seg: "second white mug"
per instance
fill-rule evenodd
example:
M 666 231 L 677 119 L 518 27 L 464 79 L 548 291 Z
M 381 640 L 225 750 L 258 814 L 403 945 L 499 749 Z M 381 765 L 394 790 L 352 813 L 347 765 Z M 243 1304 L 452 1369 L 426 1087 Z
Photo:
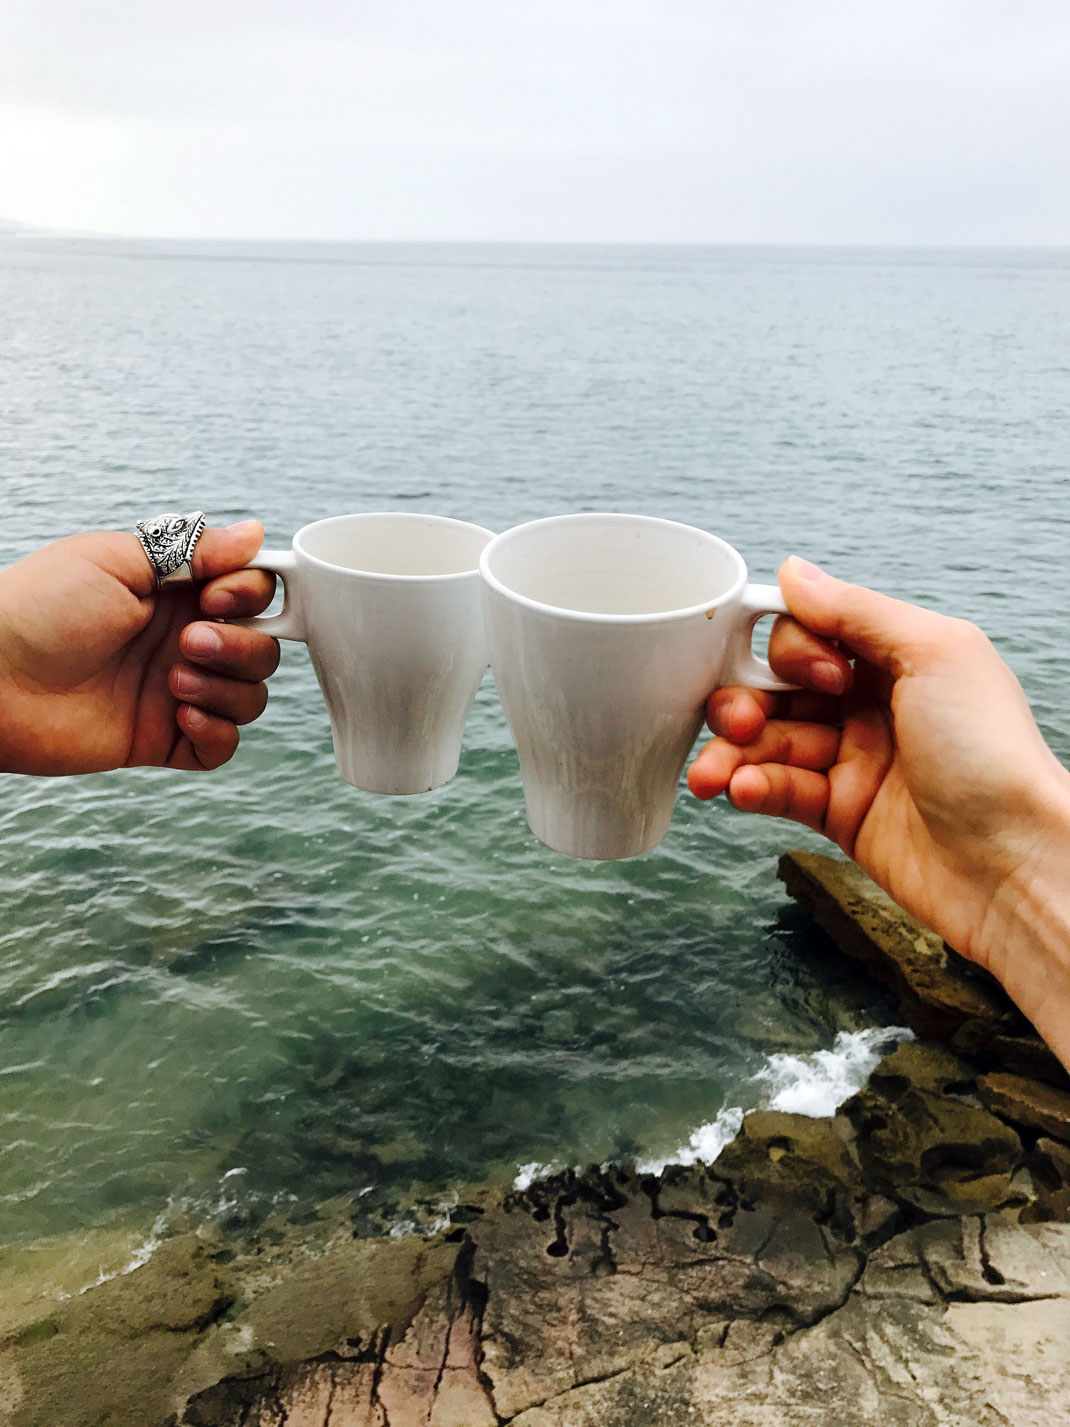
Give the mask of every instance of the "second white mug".
M 751 650 L 751 629 L 764 613 L 788 613 L 777 586 L 748 584 L 744 560 L 730 544 L 695 527 L 653 517 L 600 513 L 551 517 L 515 527 L 489 541 L 481 556 L 491 668 L 519 756 L 529 825 L 537 837 L 557 851 L 584 859 L 634 857 L 658 844 L 669 828 L 681 770 L 702 723 L 706 698 L 720 685 L 739 682 L 766 689 L 789 689 Z
M 444 517 L 411 513 L 370 513 L 338 516 L 308 524 L 295 534 L 291 551 L 262 551 L 248 565 L 275 573 L 284 582 L 285 600 L 280 614 L 235 621 L 279 638 L 306 642 L 327 705 L 339 772 L 351 785 L 376 794 L 413 794 L 429 791 L 449 781 L 456 773 L 466 719 L 488 662 L 482 615 L 478 557 L 493 533 L 477 525 Z

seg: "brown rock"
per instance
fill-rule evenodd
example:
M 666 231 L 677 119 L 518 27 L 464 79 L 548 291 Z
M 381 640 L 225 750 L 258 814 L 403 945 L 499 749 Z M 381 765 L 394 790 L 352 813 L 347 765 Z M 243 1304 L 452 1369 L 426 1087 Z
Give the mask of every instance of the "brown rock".
M 843 1304 L 812 1326 L 779 1338 L 755 1334 L 754 1351 L 736 1359 L 712 1343 L 659 1370 L 644 1364 L 606 1380 L 579 1386 L 515 1417 L 510 1427 L 723 1427 L 799 1427 L 804 1424 L 857 1427 L 1064 1427 L 1070 1413 L 1070 1296 L 1063 1264 L 1070 1260 L 1070 1227 L 985 1224 L 993 1240 L 991 1261 L 982 1257 L 975 1220 L 973 1239 L 964 1241 L 957 1221 L 944 1220 L 928 1226 L 923 1240 L 913 1230 L 888 1246 L 887 1262 L 908 1267 L 897 1286 L 889 1276 L 878 1295 L 868 1293 L 865 1275 Z M 1004 1276 L 1003 1289 L 984 1275 L 986 1263 L 991 1274 Z
M 210 1264 L 189 1249 L 169 1266 L 168 1287 L 187 1284 L 185 1300 L 166 1306 L 159 1294 L 135 1296 L 165 1354 L 180 1346 L 188 1367 L 147 1349 L 141 1366 L 166 1369 L 153 1401 L 127 1395 L 117 1416 L 100 1397 L 49 1398 L 48 1427 L 160 1427 L 159 1401 L 186 1402 L 171 1427 L 600 1427 L 778 1427 L 835 1422 L 837 1427 L 1062 1426 L 1070 1417 L 1070 1224 L 1019 1224 L 1007 1215 L 949 1215 L 949 1196 L 1007 1174 L 1013 1132 L 972 1102 L 962 1061 L 941 1048 L 907 1043 L 878 1066 L 871 1105 L 875 1146 L 850 1130 L 858 1114 L 829 1121 L 769 1112 L 754 1113 L 715 1166 L 675 1168 L 659 1179 L 623 1170 L 563 1174 L 495 1204 L 471 1227 L 422 1246 L 395 1240 L 341 1241 L 297 1274 L 230 1306 L 233 1321 L 207 1322 L 220 1308 Z M 13 1427 L 40 1427 L 37 1348 L 84 1349 L 102 1303 L 117 1302 L 122 1289 L 106 1285 L 69 1306 L 48 1338 L 40 1327 L 11 1350 L 0 1403 Z M 990 1170 L 960 1179 L 922 1161 L 959 1110 L 981 1116 L 982 1145 L 994 1123 L 1009 1140 L 989 1145 Z M 913 1212 L 915 1223 L 872 1189 L 875 1163 L 904 1145 L 917 1152 L 902 1159 L 945 1216 Z M 284 1341 L 295 1348 L 332 1339 L 315 1284 L 329 1296 L 348 1283 L 331 1312 L 337 1346 L 300 1361 L 278 1355 Z M 913 1142 L 899 1121 L 932 1118 L 935 1141 L 913 1123 Z M 181 1389 L 194 1362 L 218 1375 Z M 113 1370 L 112 1343 L 97 1339 L 104 1370 Z M 240 1340 L 250 1355 L 243 1361 L 225 1346 Z M 1040 1141 L 1055 1156 L 1067 1147 Z
M 942 1045 L 906 1039 L 882 1059 L 871 1075 L 869 1085 L 888 1098 L 895 1098 L 908 1088 L 938 1096 L 960 1096 L 972 1094 L 975 1082 L 972 1068 L 965 1062 Z
M 1005 1070 L 1064 1089 L 1070 1089 L 1070 1074 L 1038 1035 L 1006 1035 L 994 1031 L 991 1023 L 980 1019 L 973 1019 L 963 1024 L 951 1039 L 951 1049 L 982 1063 L 986 1068 Z
M 1045 1133 L 1055 1138 L 1070 1142 L 1070 1093 L 1023 1077 L 1004 1073 L 989 1073 L 979 1077 L 977 1083 L 980 1097 L 987 1106 L 1003 1118 Z
M 1035 1224 L 1026 1229 L 1001 1214 L 966 1217 L 957 1222 L 932 1221 L 909 1232 L 937 1290 L 947 1299 L 1015 1303 L 1045 1298 L 1065 1297 L 1070 1301 L 1070 1256 L 1062 1252 L 1070 1246 L 1067 1225 Z
M 560 1175 L 511 1200 L 506 1213 L 488 1216 L 472 1231 L 478 1246 L 472 1272 L 486 1287 L 482 1365 L 499 1415 L 508 1420 L 596 1378 L 607 1379 L 639 1362 L 660 1373 L 685 1352 L 681 1345 L 716 1344 L 724 1361 L 763 1356 L 787 1333 L 818 1319 L 848 1294 L 861 1269 L 865 1245 L 893 1231 L 897 1207 L 868 1191 L 835 1123 L 762 1111 L 747 1117 L 742 1132 L 714 1166 L 673 1167 L 658 1180 L 620 1171 Z
M 772 1112 L 753 1112 L 717 1162 L 644 1177 L 627 1168 L 560 1174 L 519 1194 L 486 1194 L 481 1214 L 431 1240 L 353 1239 L 350 1223 L 318 1253 L 278 1263 L 250 1249 L 245 1278 L 234 1260 L 189 1236 L 169 1242 L 140 1270 L 34 1313 L 0 1344 L 0 1415 L 5 1427 L 157 1427 L 171 1411 L 171 1427 L 627 1427 L 774 1427 L 835 1422 L 836 1427 L 1062 1427 L 1070 1418 L 1070 1225 L 1047 1221 L 1070 1218 L 1070 1146 L 1056 1136 L 1070 1127 L 1070 1094 L 1016 1075 L 985 1074 L 945 1047 L 913 1041 L 900 1045 L 832 1121 Z M 840 887 L 821 894 L 851 932 L 898 954 L 880 953 L 889 978 L 900 978 L 921 1022 L 960 1025 L 962 1050 L 1030 1037 L 1003 1034 L 1013 1017 L 935 938 L 928 943 L 859 884 L 857 907 Z M 1048 1134 L 1023 1142 L 1007 1120 Z
M 1019 1174 L 1025 1154 L 1017 1135 L 1005 1123 L 969 1099 L 974 1085 L 967 1066 L 942 1048 L 907 1042 L 881 1061 L 866 1087 L 840 1108 L 856 1132 L 856 1152 L 865 1173 L 885 1193 L 933 1215 L 954 1215 L 1023 1206 L 1030 1197 L 1028 1185 Z
M 990 1026 L 1014 1027 L 1022 1018 L 997 985 L 948 949 L 942 940 L 904 911 L 851 861 L 802 851 L 788 851 L 781 856 L 777 870 L 789 893 L 811 911 L 817 921 L 843 951 L 863 963 L 874 977 L 897 993 L 911 1026 L 924 1035 L 949 1036 L 966 1021 L 977 1018 Z
M 1037 1142 L 1026 1163 L 1033 1181 L 1035 1196 L 1034 1201 L 1023 1210 L 1020 1217 L 1022 1222 L 1070 1221 L 1070 1147 L 1061 1142 L 1042 1137 Z

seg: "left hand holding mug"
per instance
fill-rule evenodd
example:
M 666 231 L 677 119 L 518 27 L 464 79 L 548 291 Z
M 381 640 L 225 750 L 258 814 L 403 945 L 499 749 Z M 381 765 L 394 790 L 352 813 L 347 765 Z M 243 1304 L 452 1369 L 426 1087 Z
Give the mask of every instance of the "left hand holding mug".
M 264 681 L 278 666 L 277 640 L 243 628 L 200 620 L 259 614 L 271 601 L 275 580 L 264 572 L 241 570 L 262 546 L 263 527 L 252 519 L 230 527 L 205 529 L 191 558 L 195 583 L 157 591 L 153 568 L 135 535 L 116 531 L 77 535 L 52 543 L 0 573 L 0 771 L 55 775 L 95 772 L 128 766 L 162 766 L 188 771 L 211 770 L 230 760 L 239 742 L 238 725 L 250 723 L 262 713 L 268 697 Z

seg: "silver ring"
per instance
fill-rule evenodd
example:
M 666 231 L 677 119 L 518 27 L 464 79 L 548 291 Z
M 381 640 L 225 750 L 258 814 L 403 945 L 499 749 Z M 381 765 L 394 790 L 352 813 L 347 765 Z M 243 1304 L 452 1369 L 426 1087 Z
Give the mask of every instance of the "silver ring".
M 205 527 L 204 512 L 195 511 L 185 515 L 166 513 L 136 523 L 135 533 L 153 568 L 158 588 L 173 584 L 192 582 L 194 578 L 191 561 L 195 547 Z

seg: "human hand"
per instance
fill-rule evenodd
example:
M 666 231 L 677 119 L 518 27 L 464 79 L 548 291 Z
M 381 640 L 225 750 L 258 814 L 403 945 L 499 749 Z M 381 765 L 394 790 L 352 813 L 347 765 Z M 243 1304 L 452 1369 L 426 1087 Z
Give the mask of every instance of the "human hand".
M 1046 746 L 1017 680 L 981 631 L 967 623 L 843 583 L 794 556 L 780 570 L 780 585 L 793 618 L 778 620 L 770 640 L 769 660 L 777 675 L 803 686 L 804 692 L 776 696 L 738 687 L 721 689 L 709 699 L 708 722 L 718 737 L 703 748 L 689 771 L 689 787 L 703 800 L 725 792 L 737 809 L 797 820 L 831 838 L 901 905 L 967 956 L 992 970 L 1043 1033 L 1054 1012 L 1042 1003 L 1054 987 L 1050 963 L 1039 970 L 1033 955 L 1044 940 L 1061 945 L 1070 987 L 1070 776 Z
M 47 546 L 0 573 L 0 771 L 46 774 L 86 773 L 142 764 L 194 771 L 217 768 L 232 756 L 238 744 L 238 725 L 254 721 L 266 707 L 265 679 L 278 667 L 278 642 L 264 634 L 198 619 L 259 613 L 271 602 L 275 579 L 262 572 L 240 569 L 262 545 L 263 527 L 256 520 L 204 531 L 191 559 L 197 584 L 177 585 L 159 593 L 145 552 L 134 534 L 110 532 L 76 535 Z

